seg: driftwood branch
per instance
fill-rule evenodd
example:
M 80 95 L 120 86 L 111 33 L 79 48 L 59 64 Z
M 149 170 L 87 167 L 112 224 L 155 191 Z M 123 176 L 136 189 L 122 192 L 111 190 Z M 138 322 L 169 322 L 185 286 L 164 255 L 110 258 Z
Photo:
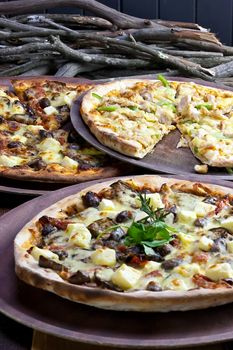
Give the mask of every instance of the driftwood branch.
M 165 66 L 181 70 L 183 72 L 188 73 L 194 76 L 211 80 L 212 72 L 204 68 L 199 65 L 180 58 L 168 55 L 163 53 L 159 51 L 156 51 L 141 44 L 129 43 L 122 40 L 119 40 L 102 37 L 100 41 L 120 47 L 122 46 L 125 47 L 132 48 L 135 50 L 142 51 L 151 55 L 153 60 L 157 63 L 164 64 Z M 71 49 L 61 42 L 59 38 L 53 37 L 54 48 L 55 48 L 61 53 L 74 60 L 79 60 L 85 62 L 99 64 L 118 65 L 117 58 L 115 60 L 113 64 L 113 59 L 104 59 L 99 57 L 94 60 L 89 57 L 91 56 L 80 53 L 76 50 Z M 140 60 L 131 60 L 131 64 L 127 61 L 125 61 L 126 66 L 136 67 L 142 67 L 143 63 L 148 64 L 147 62 Z M 83 34 L 86 37 L 99 40 L 92 34 Z
M 199 51 L 181 50 L 176 50 L 171 48 L 169 49 L 162 48 L 157 46 L 157 45 L 152 44 L 148 46 L 152 48 L 155 50 L 159 50 L 166 53 L 170 54 L 174 56 L 186 57 L 189 58 L 196 57 L 200 58 L 219 57 L 223 57 L 223 53 L 221 52 L 213 52 Z
M 95 71 L 102 68 L 104 66 L 100 65 L 90 64 L 71 62 L 68 62 L 61 66 L 56 73 L 55 76 L 62 77 L 62 76 L 69 77 L 73 77 L 80 73 L 85 72 Z
M 176 73 L 187 76 L 193 76 L 208 80 L 213 80 L 217 78 L 233 75 L 232 67 L 233 48 L 222 45 L 213 33 L 195 23 L 190 23 L 156 20 L 150 20 L 133 17 L 119 12 L 93 0 L 33 0 L 27 1 L 21 0 L 0 3 L 0 13 L 17 15 L 10 18 L 0 17 L 0 71 L 4 74 L 26 74 L 33 70 L 38 73 L 46 70 L 44 65 L 39 65 L 41 62 L 49 67 L 51 74 L 55 73 L 59 76 L 74 76 L 81 73 L 96 74 L 96 70 L 105 72 L 111 76 L 110 72 L 125 69 L 126 73 L 140 71 L 164 71 L 171 70 L 169 74 Z M 78 7 L 93 13 L 97 17 L 60 14 L 43 14 L 43 9 L 58 7 L 63 7 L 67 6 Z M 40 11 L 41 14 L 26 14 L 33 11 Z
M 201 65 L 202 66 L 206 68 L 212 68 L 216 66 L 224 64 L 233 60 L 233 56 L 225 56 L 223 57 L 193 57 L 189 58 L 189 60 L 196 63 Z
M 216 52 L 224 52 L 224 47 L 211 42 L 201 41 L 190 39 L 183 38 L 182 43 L 181 41 L 173 44 L 181 49 L 187 48 L 190 49 L 207 51 Z
M 19 63 L 23 61 L 33 60 L 37 59 L 36 60 L 42 59 L 43 60 L 52 60 L 56 59 L 61 58 L 61 55 L 57 52 L 44 51 L 40 52 L 22 52 L 18 54 L 12 55 L 0 55 L 0 63 L 5 62 L 17 62 Z
M 35 76 L 48 75 L 51 71 L 51 65 L 44 63 L 46 64 L 37 67 L 33 67 L 33 68 L 28 70 L 24 72 L 19 74 L 19 76 L 31 76 L 29 77 Z
M 132 33 L 135 40 L 144 42 L 157 41 L 168 41 L 172 43 L 183 42 L 184 39 L 187 39 L 197 41 L 202 41 L 212 43 L 217 45 L 222 46 L 218 39 L 214 35 L 213 33 L 206 32 L 202 32 L 198 30 L 190 29 L 189 30 L 182 28 L 175 27 L 171 28 L 167 28 L 163 26 L 158 25 L 158 27 L 141 29 Z
M 30 43 L 19 46 L 13 47 L 1 48 L 0 51 L 0 56 L 16 55 L 25 53 L 30 52 L 34 52 L 38 50 L 54 50 L 54 46 L 50 43 L 49 42 L 39 43 L 35 42 L 37 43 Z
M 224 63 L 220 65 L 219 65 L 214 68 L 213 69 L 214 72 L 216 77 L 220 77 L 223 78 L 228 77 L 233 75 L 233 60 L 229 61 L 231 62 Z
M 212 33 L 206 32 L 201 32 L 197 30 L 184 30 L 178 27 L 170 28 L 165 27 L 155 23 L 156 28 L 151 28 L 136 30 L 125 31 L 125 33 L 131 34 L 136 41 L 167 41 L 178 44 L 187 44 L 188 42 L 196 47 L 200 47 L 200 43 L 206 43 L 206 48 L 213 45 L 221 48 L 221 44 Z M 33 17 L 35 21 L 30 24 L 19 23 L 5 18 L 0 18 L 0 27 L 13 29 L 19 31 L 18 33 L 12 33 L 0 32 L 0 39 L 6 39 L 30 36 L 42 36 L 57 35 L 68 38 L 77 38 L 79 37 L 77 32 L 60 24 L 58 24 L 42 15 L 42 16 L 37 15 Z M 57 28 L 55 29 L 38 27 L 31 25 L 39 22 L 43 24 L 43 22 L 51 26 Z M 120 33 L 113 33 L 105 32 L 103 33 L 95 33 L 98 34 L 108 36 L 116 36 Z M 122 38 L 128 39 L 128 36 L 123 36 Z M 205 46 L 202 44 L 203 49 L 204 51 Z M 216 49 L 212 50 L 216 51 Z
M 167 77 L 170 77 L 175 76 L 173 77 L 179 76 L 179 71 L 175 70 L 147 70 L 139 69 L 135 70 L 131 69 L 126 70 L 116 69 L 118 70 L 112 69 L 108 69 L 104 68 L 106 69 L 101 69 L 97 71 L 92 72 L 88 72 L 85 76 L 90 79 L 106 80 L 106 79 L 118 77 L 121 78 L 123 77 L 134 76 L 142 77 L 146 75 L 148 77 L 153 78 L 151 79 L 156 79 L 158 74 L 161 74 Z
M 69 14 L 41 14 L 39 15 L 27 15 L 15 16 L 13 19 L 18 21 L 22 23 L 33 23 L 38 16 L 43 16 L 44 18 L 52 20 L 52 21 L 68 25 L 83 26 L 100 27 L 98 28 L 111 29 L 112 27 L 112 23 L 104 19 L 99 17 L 85 16 Z
M 63 43 L 61 41 L 59 38 L 53 37 L 53 48 L 57 50 L 59 52 L 66 57 L 71 59 L 72 60 L 90 64 L 95 64 L 102 65 L 126 67 L 135 67 L 133 68 L 140 67 L 149 66 L 151 62 L 144 61 L 140 59 L 135 59 L 117 58 L 109 57 L 101 55 L 89 55 L 82 52 L 77 51 L 79 50 L 74 50 Z
M 208 32 L 209 30 L 195 23 L 181 22 L 174 21 L 170 21 L 158 19 L 157 20 L 153 20 L 153 22 L 154 22 L 161 25 L 168 27 L 176 27 L 192 29 L 199 30 L 203 32 Z
M 45 9 L 49 9 L 57 7 L 65 7 L 70 6 L 80 8 L 92 12 L 96 15 L 101 17 L 109 21 L 114 25 L 119 28 L 125 29 L 132 28 L 142 28 L 156 25 L 153 22 L 147 19 L 141 19 L 121 13 L 114 9 L 112 9 L 94 0 L 31 0 L 26 2 L 25 0 L 17 0 L 6 3 L 0 3 L 0 14 L 22 14 L 41 11 Z
M 44 66 L 48 66 L 49 62 L 50 61 L 44 60 L 34 60 L 36 61 L 31 61 L 18 66 L 14 67 L 1 71 L 0 70 L 0 75 L 3 76 L 5 76 L 18 75 L 28 71 L 34 68 Z

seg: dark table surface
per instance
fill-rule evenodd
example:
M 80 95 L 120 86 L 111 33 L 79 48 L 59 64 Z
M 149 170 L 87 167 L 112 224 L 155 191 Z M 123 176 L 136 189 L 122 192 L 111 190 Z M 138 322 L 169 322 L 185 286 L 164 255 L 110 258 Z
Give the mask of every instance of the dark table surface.
M 22 325 L 14 321 L 2 314 L 0 314 L 0 350 L 20 350 L 31 349 L 32 337 L 33 331 L 29 328 Z M 30 197 L 13 195 L 13 194 L 0 193 L 0 216 L 17 206 L 25 202 L 30 199 Z

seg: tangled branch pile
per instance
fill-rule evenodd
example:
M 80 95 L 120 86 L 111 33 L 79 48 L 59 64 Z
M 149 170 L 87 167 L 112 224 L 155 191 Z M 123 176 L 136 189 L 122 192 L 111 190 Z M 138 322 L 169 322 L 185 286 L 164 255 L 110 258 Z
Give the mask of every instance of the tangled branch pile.
M 233 86 L 233 47 L 222 45 L 215 35 L 197 24 L 189 23 L 142 19 L 123 14 L 93 0 L 32 0 L 28 2 L 21 0 L 4 3 L 0 3 L 0 62 L 0 76 L 54 74 L 58 76 L 74 76 L 82 74 L 91 77 L 106 78 L 112 76 L 143 74 L 164 72 L 170 75 L 195 76 L 210 81 L 219 81 Z M 99 17 L 84 16 L 65 14 L 45 14 L 37 15 L 25 14 L 60 6 L 75 6 L 92 12 Z M 15 15 L 8 18 L 4 15 Z

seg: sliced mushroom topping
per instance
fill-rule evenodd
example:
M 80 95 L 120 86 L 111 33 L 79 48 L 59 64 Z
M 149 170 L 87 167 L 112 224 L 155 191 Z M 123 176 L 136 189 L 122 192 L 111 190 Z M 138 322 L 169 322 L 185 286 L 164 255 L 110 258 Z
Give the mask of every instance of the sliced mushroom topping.
M 170 244 L 164 244 L 163 246 L 159 247 L 158 247 L 155 249 L 156 251 L 157 252 L 163 257 L 171 253 L 171 252 L 173 248 Z
M 171 270 L 177 266 L 181 264 L 182 261 L 179 259 L 173 258 L 175 259 L 172 259 L 166 260 L 162 262 L 161 267 L 165 270 Z
M 209 197 L 207 197 L 202 201 L 209 204 L 215 205 L 218 199 L 219 198 L 213 197 L 207 196 Z
M 126 232 L 120 227 L 118 227 L 114 229 L 110 232 L 110 239 L 113 239 L 114 241 L 119 242 L 126 234 Z
M 154 282 L 155 281 L 151 281 L 147 284 L 146 289 L 146 290 L 156 292 L 158 292 L 162 290 L 163 289 Z
M 66 251 L 62 250 L 54 250 L 52 249 L 51 251 L 56 254 L 58 255 L 59 259 L 59 260 L 63 260 L 67 258 L 68 257 L 68 253 Z
M 81 271 L 77 271 L 75 274 L 71 275 L 68 279 L 69 282 L 73 284 L 81 285 L 91 282 L 91 279 L 88 273 L 89 272 Z
M 94 275 L 94 281 L 96 284 L 98 286 L 102 288 L 113 290 L 120 292 L 124 291 L 118 287 L 111 282 L 109 281 L 105 281 L 100 278 L 97 274 L 96 272 Z
M 113 220 L 109 218 L 104 218 L 96 221 L 89 225 L 88 228 L 94 238 L 95 238 L 100 234 L 104 232 L 104 231 L 112 226 L 116 225 L 115 224 Z M 110 230 L 109 233 L 110 235 Z
M 79 162 L 79 170 L 84 170 L 82 171 L 88 170 L 94 167 L 94 166 L 95 165 L 82 162 Z
M 127 221 L 133 218 L 131 217 L 133 216 L 131 211 L 126 210 L 121 212 L 116 216 L 116 219 L 115 219 L 117 223 L 122 223 Z
M 75 143 L 70 143 L 68 146 L 68 151 L 71 156 L 71 158 L 76 156 L 77 155 L 76 152 L 73 152 L 72 154 L 72 150 L 76 151 L 81 149 L 79 148 L 81 148 L 79 144 Z
M 100 200 L 97 194 L 93 192 L 89 191 L 83 196 L 82 197 L 83 204 L 87 207 L 98 207 L 100 202 Z
M 198 218 L 194 221 L 194 225 L 197 227 L 204 227 L 206 225 L 207 221 L 207 219 L 205 218 Z
M 47 224 L 45 224 L 42 228 L 41 233 L 43 237 L 45 237 L 49 235 L 51 233 L 57 230 L 56 227 L 55 227 L 49 223 Z
M 232 235 L 231 232 L 226 229 L 221 227 L 216 227 L 218 228 L 213 228 L 209 230 L 216 234 L 216 236 L 223 238 L 227 238 L 229 236 L 227 235 Z
M 214 240 L 214 244 L 212 246 L 210 250 L 212 252 L 218 252 L 222 251 L 222 252 L 226 250 L 226 243 L 223 238 L 218 238 Z
M 50 104 L 51 104 L 49 99 L 45 97 L 40 100 L 39 101 L 39 106 L 43 109 L 50 106 Z
M 63 267 L 62 265 L 52 260 L 48 259 L 41 255 L 39 258 L 39 266 L 41 267 L 48 268 L 52 269 L 56 271 L 62 271 Z
M 7 147 L 11 149 L 12 148 L 18 148 L 22 146 L 22 143 L 19 141 L 12 141 L 11 143 L 10 141 L 7 145 Z
M 128 203 L 133 208 L 138 208 L 140 204 L 136 206 L 135 199 L 137 197 L 138 193 L 127 184 L 120 180 L 110 185 L 113 191 L 113 197 L 117 199 L 119 202 L 124 204 Z
M 177 222 L 177 207 L 178 206 L 174 205 L 168 209 L 168 212 L 172 214 L 173 214 L 174 218 L 173 216 L 173 223 Z
M 10 118 L 8 119 L 13 120 L 14 120 L 20 123 L 22 123 L 31 124 L 34 118 L 35 119 L 37 118 L 33 115 L 17 114 L 12 114 Z
M 37 158 L 33 160 L 28 163 L 27 165 L 32 168 L 36 170 L 40 170 L 46 168 L 47 164 L 40 158 Z
M 39 129 L 39 134 L 41 138 L 52 138 L 53 136 L 52 132 L 46 131 L 48 130 L 41 129 L 40 131 Z
M 222 280 L 224 281 L 230 285 L 231 286 L 233 286 L 233 278 L 227 278 Z
M 66 104 L 58 107 L 57 108 L 60 114 L 61 113 L 69 113 L 70 109 L 68 105 Z

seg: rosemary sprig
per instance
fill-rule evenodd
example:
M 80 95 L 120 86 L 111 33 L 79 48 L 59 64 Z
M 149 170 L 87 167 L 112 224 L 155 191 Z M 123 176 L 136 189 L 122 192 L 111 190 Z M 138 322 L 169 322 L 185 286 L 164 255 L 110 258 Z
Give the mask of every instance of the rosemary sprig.
M 153 248 L 161 246 L 169 242 L 172 238 L 171 233 L 176 232 L 174 228 L 167 225 L 164 221 L 165 217 L 169 214 L 169 211 L 163 208 L 159 208 L 155 211 L 151 205 L 150 199 L 140 193 L 139 197 L 141 204 L 140 210 L 144 211 L 147 215 L 146 217 L 136 222 L 132 223 L 127 232 L 124 244 L 132 246 L 133 245 L 142 245 L 144 249 L 145 254 L 150 255 L 155 254 Z

